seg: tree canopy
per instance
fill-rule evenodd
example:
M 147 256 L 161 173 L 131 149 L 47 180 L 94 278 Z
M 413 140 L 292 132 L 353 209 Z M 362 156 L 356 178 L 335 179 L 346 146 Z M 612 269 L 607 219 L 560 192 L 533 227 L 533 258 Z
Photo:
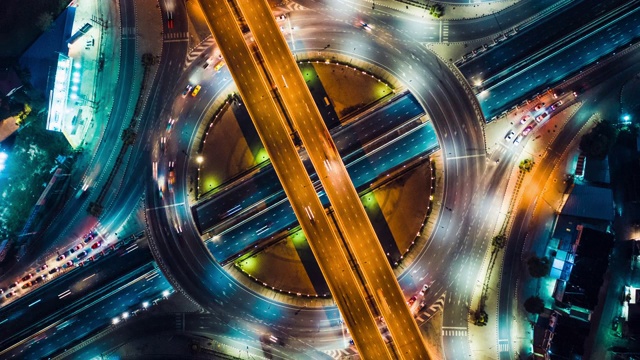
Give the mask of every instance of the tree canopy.
M 523 304 L 526 311 L 533 314 L 539 314 L 543 312 L 544 310 L 544 302 L 540 297 L 536 296 L 531 296 L 525 300 L 524 304 Z
M 533 256 L 527 260 L 528 269 L 531 276 L 535 278 L 540 278 L 548 275 L 551 266 L 551 262 L 549 258 L 545 257 L 541 257 Z

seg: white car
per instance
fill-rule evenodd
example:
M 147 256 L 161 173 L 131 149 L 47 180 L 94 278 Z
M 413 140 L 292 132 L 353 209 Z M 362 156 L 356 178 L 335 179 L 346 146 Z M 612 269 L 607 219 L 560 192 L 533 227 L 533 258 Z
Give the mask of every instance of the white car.
M 506 135 L 505 139 L 508 141 L 514 140 L 513 139 L 515 135 L 514 131 L 508 131 L 510 132 Z
M 421 295 L 419 296 L 424 296 L 427 291 L 429 290 L 430 286 L 428 284 L 424 284 L 419 294 Z

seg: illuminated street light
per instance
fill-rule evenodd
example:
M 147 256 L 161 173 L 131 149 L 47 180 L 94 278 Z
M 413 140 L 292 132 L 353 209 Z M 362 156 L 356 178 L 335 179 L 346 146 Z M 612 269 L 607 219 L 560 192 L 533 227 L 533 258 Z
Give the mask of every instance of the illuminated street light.
M 166 298 L 168 297 L 170 293 L 168 292 L 170 291 L 166 290 L 162 292 L 162 296 Z
M 629 114 L 624 114 L 622 117 L 623 122 L 626 123 L 630 123 L 631 117 Z
M 124 312 L 122 315 L 122 318 L 125 320 L 129 317 L 129 313 L 128 312 Z
M 146 301 L 142 303 L 142 307 L 145 309 L 149 307 L 149 302 Z
M 115 325 L 119 323 L 120 321 L 120 319 L 118 318 L 113 318 L 112 320 L 112 324 Z
M 202 164 L 202 163 L 204 159 L 200 154 L 199 156 L 197 156 L 196 160 L 198 164 Z

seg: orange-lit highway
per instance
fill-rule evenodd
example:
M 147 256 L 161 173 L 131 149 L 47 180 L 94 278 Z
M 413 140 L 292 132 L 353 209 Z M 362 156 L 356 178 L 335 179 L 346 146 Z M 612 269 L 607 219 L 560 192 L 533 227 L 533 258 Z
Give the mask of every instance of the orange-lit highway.
M 393 339 L 393 343 L 399 356 L 404 359 L 428 359 L 429 355 L 419 329 L 405 302 L 404 296 L 344 165 L 293 57 L 266 1 L 258 0 L 236 0 L 241 13 L 253 35 L 262 55 L 262 59 L 277 86 L 276 90 L 281 98 L 292 123 L 297 130 L 332 205 L 341 233 L 345 237 L 349 250 L 354 257 L 364 279 L 368 295 L 373 297 L 378 311 L 384 318 Z
M 277 108 L 271 89 L 258 66 L 253 59 L 251 52 L 244 39 L 235 17 L 227 1 L 221 0 L 200 0 L 209 26 L 214 35 L 251 117 L 270 157 L 275 170 L 298 218 L 321 269 L 334 296 L 335 301 L 341 311 L 355 343 L 363 357 L 369 359 L 384 359 L 392 357 L 377 326 L 375 319 L 366 302 L 362 288 L 351 269 L 340 239 L 334 231 L 293 143 L 284 120 Z

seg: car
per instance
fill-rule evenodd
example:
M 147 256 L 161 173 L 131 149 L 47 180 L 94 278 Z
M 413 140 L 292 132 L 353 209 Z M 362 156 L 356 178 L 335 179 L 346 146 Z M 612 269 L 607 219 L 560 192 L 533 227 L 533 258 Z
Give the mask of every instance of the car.
M 95 243 L 91 246 L 91 249 L 96 249 L 102 245 L 102 241 L 99 241 Z
M 23 281 L 23 282 L 28 280 L 32 278 L 33 278 L 33 274 L 30 273 L 28 274 L 23 277 L 22 277 L 21 281 Z
M 171 11 L 167 11 L 167 26 L 169 29 L 173 29 L 174 27 L 173 13 Z
M 577 98 L 578 96 L 578 92 L 577 91 L 573 91 L 573 96 Z
M 417 297 L 416 296 L 412 296 L 407 302 L 408 305 L 410 306 L 414 304 L 417 299 Z
M 505 138 L 507 141 L 511 141 L 514 137 L 515 135 L 514 131 L 509 131 L 509 133 L 507 134 Z
M 534 127 L 530 125 L 526 127 L 522 132 L 522 136 L 526 136 L 530 133 L 533 128 Z
M 547 116 L 549 115 L 545 112 L 544 113 L 540 115 L 535 118 L 535 121 L 539 123 Z
M 9 285 L 9 289 L 12 289 L 17 287 L 19 283 L 17 282 L 15 282 Z
M 101 253 L 97 253 L 91 257 L 90 260 L 94 261 L 99 259 L 104 255 Z
M 529 120 L 531 119 L 531 115 L 527 115 L 523 116 L 520 120 L 520 123 L 523 124 L 524 124 Z
M 66 262 L 64 266 L 67 268 L 71 267 L 75 266 L 74 265 L 73 261 L 70 260 Z
M 15 292 L 13 291 L 9 292 L 4 296 L 8 299 L 14 296 L 15 294 Z
M 559 101 L 558 101 L 550 106 L 550 108 L 552 111 L 556 109 L 558 107 L 563 104 L 563 101 L 561 100 Z
M 513 142 L 514 145 L 518 145 L 521 141 L 523 139 L 523 135 L 521 134 L 517 136 Z
M 95 237 L 91 235 L 93 234 L 89 234 L 83 238 L 84 243 L 86 244 L 93 240 L 94 238 Z
M 284 20 L 286 19 L 285 15 L 279 15 L 281 16 L 277 16 L 276 19 L 277 20 Z
M 109 254 L 113 251 L 113 248 L 111 247 L 107 247 L 109 248 L 104 249 L 101 253 L 105 256 Z
M 41 270 L 45 270 L 49 267 L 47 266 L 49 265 L 45 264 L 41 266 L 40 269 Z
M 32 285 L 34 285 L 39 283 L 43 281 L 45 279 L 41 276 L 36 277 L 32 282 Z
M 367 23 L 363 22 L 361 22 L 361 25 L 363 29 L 368 31 L 372 31 L 372 30 L 371 26 Z
M 5 294 L 3 293 L 7 290 L 4 288 L 0 288 L 0 294 Z
M 224 61 L 220 61 L 214 68 L 215 71 L 218 72 L 219 72 L 221 68 L 225 65 L 225 62 Z
M 193 86 L 190 84 L 188 84 L 185 88 L 182 94 L 183 97 L 186 97 L 189 92 L 193 89 Z
M 62 254 L 58 256 L 57 260 L 60 261 L 64 260 L 66 257 L 66 255 Z
M 199 85 L 196 85 L 191 93 L 192 98 L 193 97 L 196 97 L 201 89 L 201 85 L 197 84 Z
M 175 122 L 175 119 L 171 118 L 170 118 L 167 124 L 166 132 L 169 133 L 170 133 Z
M 542 103 L 538 103 L 534 108 L 535 111 L 539 111 L 540 110 L 544 107 L 545 103 L 544 102 Z
M 22 289 L 26 289 L 32 286 L 33 285 L 29 282 L 25 282 L 22 286 Z
M 424 284 L 420 292 L 420 296 L 424 296 L 425 294 L 429 289 L 430 288 L 428 284 Z
M 210 58 L 207 58 L 204 63 L 202 67 L 204 69 L 208 68 L 208 67 L 210 64 Z
M 58 267 L 54 268 L 49 271 L 49 274 L 54 274 L 58 272 L 59 270 L 60 272 L 60 268 Z
M 76 258 L 79 260 L 80 260 L 85 257 L 86 257 L 88 253 L 86 252 L 88 251 L 83 251 L 79 253 Z

